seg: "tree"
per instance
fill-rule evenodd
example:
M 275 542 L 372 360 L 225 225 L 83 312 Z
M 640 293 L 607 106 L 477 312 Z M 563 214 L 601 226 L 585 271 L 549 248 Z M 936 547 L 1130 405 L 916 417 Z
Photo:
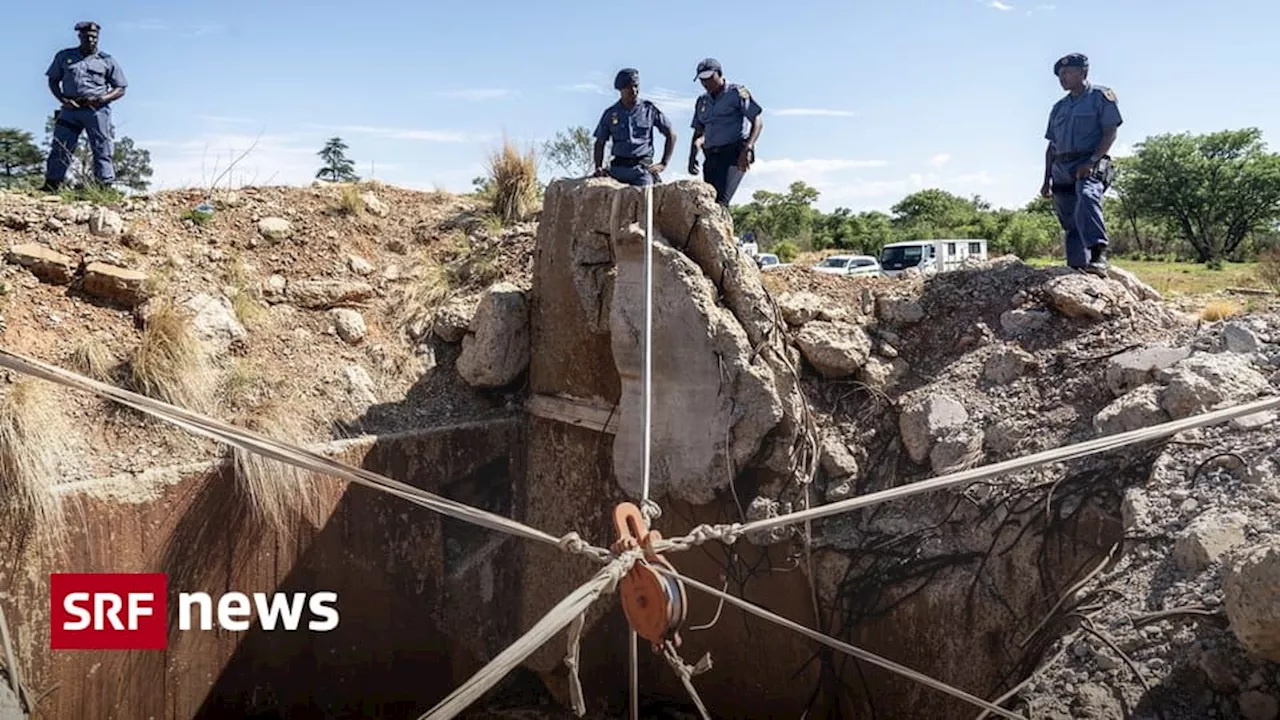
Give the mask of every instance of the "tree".
M 1271 229 L 1280 218 L 1280 156 L 1267 151 L 1259 129 L 1250 128 L 1197 135 L 1186 133 L 1151 136 L 1136 146 L 1134 155 L 1117 165 L 1117 183 L 1121 197 L 1135 215 L 1145 215 L 1168 226 L 1172 233 L 1189 244 L 1200 262 L 1213 263 L 1231 257 L 1252 234 Z
M 990 207 L 979 197 L 966 199 L 940 189 L 931 188 L 908 195 L 891 208 L 894 218 L 895 227 L 921 238 L 944 236 L 964 237 L 977 234 L 976 228 L 979 214 Z
M 594 170 L 594 139 L 590 130 L 583 126 L 573 126 L 564 131 L 559 131 L 554 138 L 543 143 L 542 156 L 552 165 L 558 167 L 571 176 L 589 176 Z
M 347 145 L 340 137 L 333 137 L 328 140 L 322 149 L 317 154 L 325 163 L 316 173 L 316 178 L 333 182 L 355 182 L 360 179 L 355 172 L 353 161 L 346 157 Z
M 30 184 L 39 181 L 43 171 L 44 155 L 30 132 L 14 128 L 1 128 L 0 133 L 0 187 L 13 188 Z
M 786 194 L 760 190 L 753 193 L 751 202 L 731 209 L 736 232 L 753 231 L 765 241 L 776 242 L 787 240 L 797 240 L 808 241 L 821 214 L 812 207 L 819 197 L 819 191 L 801 181 L 792 182 Z
M 112 162 L 115 172 L 115 185 L 127 187 L 137 191 L 146 191 L 150 185 L 150 178 L 153 174 L 150 152 L 146 149 L 138 148 L 129 136 L 120 136 L 113 141 Z M 82 132 L 72 157 L 67 179 L 82 184 L 92 182 L 94 177 L 92 152 L 86 134 Z M 53 135 L 55 124 L 55 117 L 51 115 L 46 119 L 44 150 L 50 152 L 53 146 Z

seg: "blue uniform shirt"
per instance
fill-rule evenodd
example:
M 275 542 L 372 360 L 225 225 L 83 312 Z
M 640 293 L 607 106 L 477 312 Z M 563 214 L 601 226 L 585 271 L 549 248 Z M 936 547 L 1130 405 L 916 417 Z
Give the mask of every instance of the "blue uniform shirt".
M 110 55 L 100 50 L 93 55 L 85 56 L 78 47 L 60 50 L 54 57 L 46 73 L 48 77 L 59 82 L 62 94 L 67 97 L 90 97 L 102 95 L 116 88 L 123 88 L 127 86 L 127 80 L 119 63 Z
M 696 102 L 692 125 L 693 129 L 703 131 L 703 147 L 718 147 L 733 144 L 749 137 L 748 123 L 763 111 L 746 87 L 732 83 L 726 83 L 720 93 L 714 97 L 709 93 L 704 93 Z
M 1079 97 L 1072 97 L 1069 93 L 1057 102 L 1051 110 L 1045 136 L 1052 144 L 1054 153 L 1092 153 L 1101 141 L 1103 129 L 1117 127 L 1123 122 L 1115 93 L 1107 87 L 1089 84 Z
M 612 141 L 612 155 L 616 157 L 631 158 L 641 158 L 654 156 L 654 128 L 669 132 L 671 126 L 666 116 L 658 107 L 648 100 L 641 99 L 631 108 L 626 108 L 620 100 L 605 110 L 598 123 L 594 135 L 597 140 L 608 139 Z

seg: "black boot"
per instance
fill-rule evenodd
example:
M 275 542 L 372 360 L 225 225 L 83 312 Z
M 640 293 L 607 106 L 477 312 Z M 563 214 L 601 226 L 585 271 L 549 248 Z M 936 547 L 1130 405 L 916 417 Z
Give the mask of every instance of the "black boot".
M 1102 278 L 1106 278 L 1108 273 L 1109 264 L 1106 256 L 1107 244 L 1099 244 L 1090 248 L 1090 259 L 1085 271 Z
M 59 191 L 62 181 L 53 181 L 46 179 L 44 183 L 40 188 L 40 192 L 55 193 Z

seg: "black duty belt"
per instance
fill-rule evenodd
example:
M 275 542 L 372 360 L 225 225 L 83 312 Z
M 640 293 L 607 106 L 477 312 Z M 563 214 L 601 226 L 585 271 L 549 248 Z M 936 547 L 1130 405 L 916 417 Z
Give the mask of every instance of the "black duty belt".
M 640 157 L 630 157 L 614 156 L 611 161 L 611 165 L 626 167 L 634 167 L 642 165 L 648 165 L 652 164 L 652 155 Z
M 729 144 L 709 147 L 704 145 L 703 149 L 704 153 L 709 156 L 728 154 L 738 155 L 741 151 L 741 149 L 745 142 L 744 140 L 740 140 Z

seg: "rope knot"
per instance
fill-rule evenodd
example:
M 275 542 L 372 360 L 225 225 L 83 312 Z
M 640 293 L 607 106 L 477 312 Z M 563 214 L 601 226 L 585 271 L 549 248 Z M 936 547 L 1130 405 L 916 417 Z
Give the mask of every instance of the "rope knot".
M 660 506 L 651 499 L 646 498 L 642 501 L 640 509 L 647 525 L 652 524 L 652 522 L 662 516 L 662 512 Z
M 575 531 L 571 531 L 560 538 L 557 542 L 557 546 L 563 551 L 572 554 L 586 554 L 591 546 L 581 538 L 580 534 Z

